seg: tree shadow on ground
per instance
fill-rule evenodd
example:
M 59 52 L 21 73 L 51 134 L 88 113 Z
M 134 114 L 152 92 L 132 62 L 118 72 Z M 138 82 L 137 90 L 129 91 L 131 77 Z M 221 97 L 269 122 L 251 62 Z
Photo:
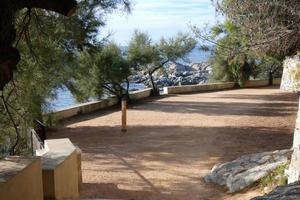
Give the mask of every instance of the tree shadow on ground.
M 281 94 L 283 93 L 275 93 L 273 94 L 261 95 L 257 94 L 253 95 L 245 94 L 225 94 L 217 97 L 215 98 L 229 99 L 248 100 L 263 100 L 272 102 L 273 101 L 289 102 L 289 103 L 294 102 L 292 103 L 297 103 L 298 99 L 298 96 L 294 93 L 287 93 L 283 95 Z
M 247 116 L 275 116 L 279 117 L 294 114 L 296 110 L 297 103 L 284 103 L 280 102 L 268 103 L 258 103 L 250 102 L 246 103 L 238 102 L 209 102 L 201 101 L 197 102 L 185 101 L 161 101 L 157 102 L 150 102 L 145 106 L 135 106 L 130 109 L 136 110 L 155 111 L 171 113 L 196 113 L 209 116 L 226 116 L 230 115 Z
M 292 135 L 290 129 L 280 128 L 276 129 L 268 127 L 194 127 L 172 126 L 134 126 L 128 128 L 128 132 L 124 134 L 120 132 L 120 127 L 109 127 L 107 126 L 95 127 L 84 126 L 75 128 L 65 128 L 56 133 L 52 133 L 50 137 L 57 138 L 69 137 L 71 141 L 80 147 L 83 152 L 83 169 L 84 173 L 97 175 L 109 173 L 112 174 L 129 174 L 127 178 L 115 176 L 112 183 L 102 182 L 100 178 L 97 182 L 92 183 L 87 180 L 83 187 L 82 193 L 84 198 L 89 198 L 100 197 L 104 198 L 141 199 L 149 200 L 156 199 L 219 199 L 226 194 L 223 189 L 217 188 L 203 183 L 202 178 L 215 164 L 235 159 L 241 155 L 290 148 L 292 143 Z M 178 177 L 167 181 L 167 186 L 161 186 L 160 181 L 164 182 L 164 175 L 166 174 L 171 177 L 175 176 Z M 128 186 L 137 185 L 140 189 L 125 189 L 119 188 L 119 184 Z M 158 174 L 155 178 L 146 175 L 150 173 Z M 130 176 L 135 176 L 134 183 Z

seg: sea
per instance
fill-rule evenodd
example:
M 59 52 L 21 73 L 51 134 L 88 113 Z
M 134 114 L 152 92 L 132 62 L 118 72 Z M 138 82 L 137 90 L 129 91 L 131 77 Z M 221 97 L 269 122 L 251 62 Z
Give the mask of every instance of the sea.
M 47 110 L 55 111 L 74 106 L 78 104 L 79 104 L 68 89 L 65 87 L 63 87 L 56 90 L 56 97 L 47 101 Z M 211 55 L 210 52 L 206 52 L 201 50 L 197 48 L 196 48 L 191 52 L 190 52 L 186 59 L 182 62 L 196 63 L 207 62 Z M 145 89 L 145 85 L 141 84 L 130 83 L 130 89 L 138 90 Z

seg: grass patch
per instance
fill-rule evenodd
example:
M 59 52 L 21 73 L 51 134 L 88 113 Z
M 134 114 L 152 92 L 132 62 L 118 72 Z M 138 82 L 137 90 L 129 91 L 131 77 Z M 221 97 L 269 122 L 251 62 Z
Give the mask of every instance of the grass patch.
M 259 182 L 259 186 L 262 191 L 267 192 L 271 191 L 272 190 L 278 186 L 285 185 L 287 184 L 287 176 L 285 175 L 285 171 L 289 166 L 290 162 L 288 162 L 284 164 L 279 166 L 274 170 L 267 175 L 266 177 L 262 178 Z

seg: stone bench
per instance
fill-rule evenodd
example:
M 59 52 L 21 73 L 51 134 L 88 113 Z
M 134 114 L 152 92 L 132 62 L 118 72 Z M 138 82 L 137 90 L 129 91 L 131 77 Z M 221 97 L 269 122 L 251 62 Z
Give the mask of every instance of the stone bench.
M 40 158 L 26 157 L 7 157 L 7 158 L 0 160 L 0 200 L 43 200 L 43 188 L 42 177 L 41 162 Z

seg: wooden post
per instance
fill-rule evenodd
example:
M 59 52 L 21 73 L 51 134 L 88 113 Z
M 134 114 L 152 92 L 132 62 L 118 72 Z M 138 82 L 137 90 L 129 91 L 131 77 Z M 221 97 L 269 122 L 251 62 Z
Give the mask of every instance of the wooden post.
M 123 96 L 121 104 L 122 110 L 122 127 L 121 131 L 123 132 L 127 132 L 127 99 L 128 98 L 124 97 Z

